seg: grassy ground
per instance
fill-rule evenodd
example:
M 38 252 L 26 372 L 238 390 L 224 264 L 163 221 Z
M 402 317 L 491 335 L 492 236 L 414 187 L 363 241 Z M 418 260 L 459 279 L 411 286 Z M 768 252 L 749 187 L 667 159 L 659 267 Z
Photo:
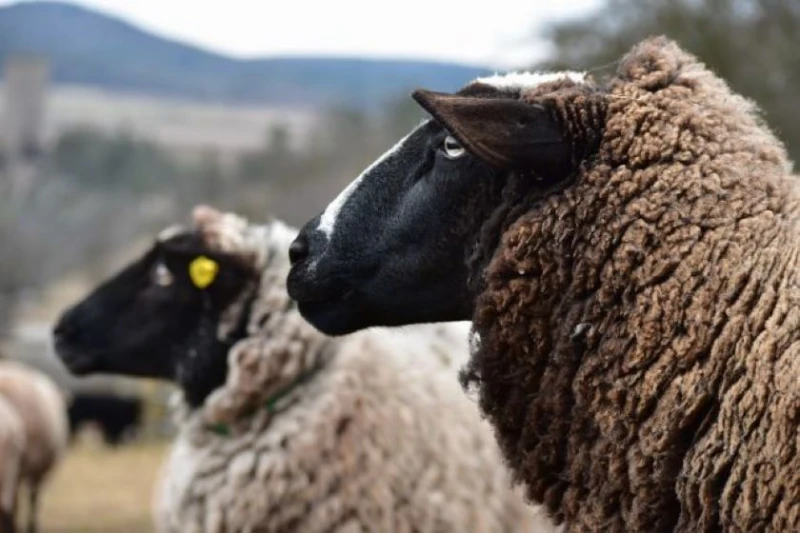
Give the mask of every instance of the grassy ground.
M 114 450 L 88 439 L 84 439 L 72 448 L 43 494 L 40 512 L 41 533 L 147 533 L 153 531 L 151 507 L 152 491 L 168 444 L 163 443 L 134 444 Z

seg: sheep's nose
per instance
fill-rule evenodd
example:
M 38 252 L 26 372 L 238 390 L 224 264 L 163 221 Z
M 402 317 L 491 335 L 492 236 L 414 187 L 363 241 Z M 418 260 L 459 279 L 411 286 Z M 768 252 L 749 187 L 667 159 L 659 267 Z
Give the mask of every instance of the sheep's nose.
M 52 333 L 55 339 L 68 339 L 74 335 L 75 329 L 70 325 L 69 321 L 64 321 L 62 320 L 57 323 L 53 329 Z
M 305 234 L 305 232 L 301 232 L 291 244 L 289 250 L 289 256 L 291 264 L 294 265 L 304 261 L 309 255 L 310 248 L 308 239 Z

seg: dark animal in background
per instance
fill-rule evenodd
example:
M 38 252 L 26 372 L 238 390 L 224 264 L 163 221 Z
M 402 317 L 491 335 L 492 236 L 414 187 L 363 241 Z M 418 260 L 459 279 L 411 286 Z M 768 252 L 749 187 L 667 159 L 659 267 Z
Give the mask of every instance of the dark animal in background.
M 141 423 L 143 411 L 143 403 L 140 398 L 132 397 L 125 397 L 108 393 L 78 393 L 73 395 L 73 399 L 68 408 L 68 415 L 70 427 L 70 434 L 72 438 L 87 424 L 94 424 L 99 428 L 105 443 L 111 446 L 117 446 L 134 436 Z

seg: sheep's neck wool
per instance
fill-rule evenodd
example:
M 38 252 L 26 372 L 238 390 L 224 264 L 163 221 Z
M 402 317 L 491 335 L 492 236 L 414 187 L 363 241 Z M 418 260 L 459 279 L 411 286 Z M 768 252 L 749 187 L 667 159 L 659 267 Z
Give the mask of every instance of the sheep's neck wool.
M 246 220 L 231 213 L 218 214 L 197 227 L 209 247 L 217 251 L 236 255 L 261 273 L 258 286 L 243 293 L 224 313 L 218 329 L 219 339 L 225 339 L 246 319 L 248 336 L 232 345 L 228 355 L 229 367 L 225 384 L 210 395 L 200 409 L 201 426 L 207 431 L 221 435 L 229 435 L 252 424 L 266 425 L 296 398 L 304 388 L 313 384 L 313 379 L 330 358 L 335 341 L 324 336 L 304 321 L 286 292 L 285 280 L 289 267 L 286 251 L 295 234 L 294 230 L 275 220 L 263 226 L 248 224 Z
M 289 405 L 282 405 L 286 399 L 299 390 L 310 381 L 325 367 L 325 360 L 320 360 L 313 367 L 297 376 L 294 380 L 268 397 L 260 408 L 265 410 L 272 418 L 278 414 Z M 232 432 L 229 424 L 224 422 L 207 422 L 203 427 L 209 431 L 220 436 L 230 436 Z
M 800 455 L 796 446 L 800 416 L 800 199 L 796 177 L 788 177 L 786 151 L 763 124 L 752 104 L 729 90 L 725 83 L 670 41 L 655 38 L 640 45 L 624 59 L 607 90 L 602 142 L 593 157 L 582 163 L 572 184 L 560 193 L 528 203 L 496 238 L 473 319 L 480 340 L 463 378 L 479 388 L 481 404 L 518 479 L 525 482 L 532 501 L 543 502 L 574 531 L 800 531 Z M 581 119 L 587 98 L 574 90 L 575 99 L 558 102 L 567 121 Z

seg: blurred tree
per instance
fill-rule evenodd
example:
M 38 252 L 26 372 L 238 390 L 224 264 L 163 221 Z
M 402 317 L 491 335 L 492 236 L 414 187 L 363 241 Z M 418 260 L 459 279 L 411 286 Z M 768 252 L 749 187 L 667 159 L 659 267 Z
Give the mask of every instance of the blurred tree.
M 324 121 L 324 127 L 319 129 L 317 135 L 321 135 L 327 125 L 329 133 L 324 138 L 330 142 L 329 146 L 352 146 L 363 145 L 372 127 L 369 115 L 355 108 L 341 106 L 339 107 L 333 107 L 327 111 Z
M 242 154 L 237 163 L 237 173 L 243 182 L 248 182 L 264 180 L 268 174 L 268 168 L 269 164 L 267 160 L 267 156 L 263 149 Z
M 50 159 L 43 165 L 32 168 L 31 187 L 13 195 L 0 190 L 0 338 L 8 334 L 12 327 L 20 304 L 27 293 L 34 293 L 51 282 L 77 269 L 98 266 L 97 274 L 107 274 L 100 271 L 105 257 L 129 246 L 134 237 L 174 219 L 175 206 L 186 207 L 178 201 L 187 170 L 170 154 L 153 143 L 122 133 L 110 137 L 93 130 L 75 130 L 63 134 L 57 141 Z M 206 176 L 198 172 L 201 181 L 216 181 L 215 176 Z M 202 168 L 213 173 L 211 164 L 203 164 Z M 0 185 L 4 184 L 4 177 L 0 168 Z
M 140 139 L 128 132 L 121 131 L 109 136 L 100 131 L 85 128 L 68 131 L 61 135 L 55 144 L 52 161 L 57 173 L 65 175 L 79 185 L 95 189 L 112 189 L 145 192 L 174 186 L 180 172 L 177 163 L 170 154 L 151 141 Z
M 800 161 L 800 69 L 800 0 L 605 0 L 601 7 L 590 15 L 556 23 L 544 32 L 553 49 L 551 58 L 539 67 L 553 69 L 601 69 L 620 57 L 636 42 L 647 36 L 661 34 L 668 36 L 699 57 L 730 83 L 735 90 L 757 101 L 764 111 L 767 120 L 784 142 L 795 160 Z
M 0 343 L 8 336 L 13 326 L 14 318 L 19 302 L 20 293 L 26 285 L 26 270 L 22 264 L 16 264 L 14 259 L 21 256 L 21 243 L 14 230 L 14 212 L 13 205 L 4 198 L 0 198 Z
M 229 188 L 234 186 L 227 175 L 223 166 L 220 154 L 216 150 L 208 149 L 203 151 L 194 167 L 188 170 L 190 175 L 186 180 L 184 187 L 190 189 L 180 196 L 192 203 L 200 202 L 209 203 L 219 202 L 230 193 Z
M 274 180 L 281 181 L 286 173 L 295 169 L 299 159 L 291 150 L 291 134 L 289 128 L 283 124 L 274 124 L 267 130 L 264 143 L 259 150 L 245 154 L 240 158 L 238 166 L 238 173 L 244 182 L 254 182 L 266 180 Z
M 269 128 L 267 133 L 266 148 L 268 153 L 276 159 L 285 159 L 289 157 L 291 150 L 291 134 L 287 125 L 283 124 L 274 124 Z
M 426 115 L 425 111 L 407 94 L 401 94 L 393 101 L 388 106 L 383 118 L 383 129 L 388 141 L 393 144 L 398 140 L 405 136 L 414 128 L 415 128 Z

